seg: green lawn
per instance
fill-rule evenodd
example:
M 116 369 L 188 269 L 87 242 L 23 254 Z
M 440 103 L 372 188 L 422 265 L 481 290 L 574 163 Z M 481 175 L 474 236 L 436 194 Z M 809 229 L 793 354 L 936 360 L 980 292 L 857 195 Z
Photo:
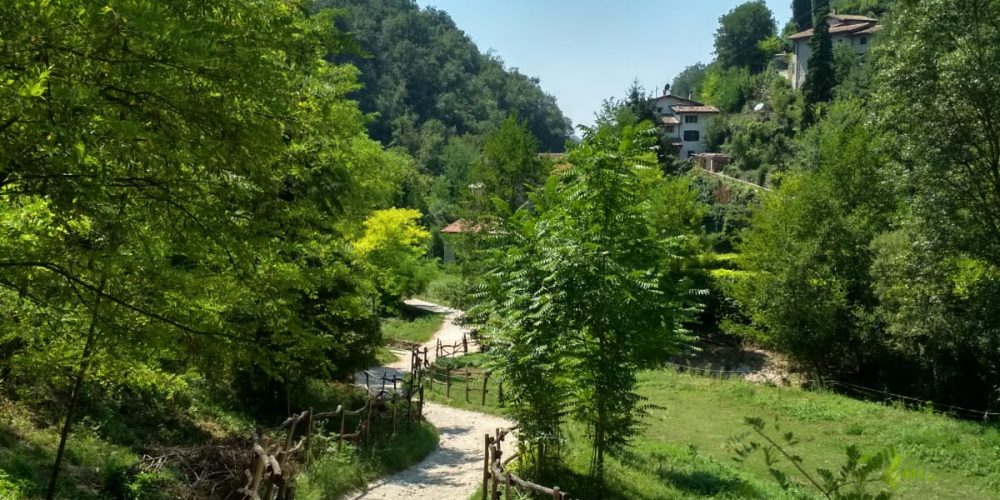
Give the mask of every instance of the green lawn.
M 898 498 L 1000 499 L 1000 427 L 959 420 L 950 417 L 855 400 L 837 394 L 755 385 L 733 380 L 719 380 L 677 373 L 670 370 L 645 371 L 640 378 L 640 393 L 659 408 L 651 411 L 641 436 L 635 440 L 634 455 L 627 463 L 612 460 L 607 475 L 616 498 L 775 498 L 784 495 L 771 479 L 760 455 L 744 463 L 736 463 L 729 439 L 748 430 L 741 424 L 745 416 L 760 416 L 770 425 L 778 418 L 783 431 L 792 431 L 801 441 L 793 450 L 803 457 L 806 468 L 812 473 L 816 468 L 837 469 L 845 460 L 844 448 L 852 443 L 869 453 L 892 445 L 901 456 L 908 473 L 897 491 Z M 582 498 L 589 498 L 584 477 L 590 459 L 583 428 L 570 423 L 565 430 L 567 443 L 563 451 L 564 469 L 558 477 L 542 478 Z M 471 405 L 464 402 L 464 384 L 447 399 L 436 384 L 431 400 L 482 411 L 475 396 Z M 500 412 L 491 399 L 487 411 Z M 797 477 L 789 467 L 784 467 L 791 477 Z
M 444 267 L 434 279 L 429 283 L 424 292 L 415 296 L 414 298 L 450 307 L 461 308 L 461 277 L 455 267 Z
M 405 308 L 399 317 L 395 317 L 383 319 L 382 326 L 383 337 L 391 343 L 392 341 L 421 344 L 430 340 L 435 332 L 440 328 L 444 320 L 444 315 L 422 311 L 411 308 Z

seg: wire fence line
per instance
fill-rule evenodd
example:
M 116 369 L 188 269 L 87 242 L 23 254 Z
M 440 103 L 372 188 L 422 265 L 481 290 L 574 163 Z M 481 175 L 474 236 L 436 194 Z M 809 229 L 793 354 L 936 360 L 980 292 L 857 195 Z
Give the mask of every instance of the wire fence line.
M 883 400 L 901 400 L 916 403 L 920 406 L 928 406 L 942 413 L 956 413 L 968 418 L 987 420 L 1000 419 L 1000 411 L 978 410 L 936 402 L 925 398 L 921 398 L 894 393 L 883 389 L 877 389 L 841 381 L 826 379 L 824 383 L 839 387 L 851 392 L 870 398 L 875 398 Z M 727 370 L 706 368 L 669 362 L 663 362 L 664 365 L 673 367 L 682 372 L 700 373 L 715 378 L 731 378 L 742 377 L 754 373 L 752 370 Z

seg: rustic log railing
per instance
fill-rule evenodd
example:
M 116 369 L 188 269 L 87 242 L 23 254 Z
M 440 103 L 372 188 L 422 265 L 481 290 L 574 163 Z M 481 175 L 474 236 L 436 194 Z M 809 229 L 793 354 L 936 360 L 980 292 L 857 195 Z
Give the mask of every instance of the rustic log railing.
M 423 418 L 424 390 L 422 379 L 423 366 L 427 364 L 427 349 L 413 349 L 411 356 L 414 376 L 406 377 L 383 374 L 380 380 L 381 388 L 378 392 L 372 389 L 372 375 L 365 371 L 365 384 L 368 389 L 364 404 L 359 408 L 350 410 L 339 404 L 334 411 L 315 412 L 311 409 L 291 416 L 275 428 L 266 431 L 259 428 L 254 432 L 252 453 L 249 468 L 245 469 L 246 485 L 238 491 L 246 500 L 293 500 L 295 495 L 294 486 L 295 474 L 312 460 L 311 447 L 315 423 L 320 421 L 340 418 L 336 436 L 338 452 L 342 449 L 344 441 L 360 444 L 370 441 L 373 418 L 391 423 L 391 432 L 394 436 L 397 430 L 401 412 L 405 412 L 406 425 Z M 360 417 L 354 431 L 348 432 L 347 417 Z M 283 433 L 283 438 L 272 437 Z
M 483 473 L 482 500 L 491 500 L 510 499 L 514 498 L 512 488 L 516 488 L 557 500 L 570 500 L 570 493 L 561 491 L 558 485 L 550 488 L 526 480 L 507 469 L 508 464 L 520 456 L 515 452 L 505 459 L 502 444 L 505 438 L 513 429 L 496 429 L 494 437 L 486 433 L 485 438 L 485 452 Z M 503 487 L 503 494 L 499 490 L 501 483 Z
M 453 357 L 470 353 L 469 352 L 469 346 L 470 340 L 467 334 L 463 333 L 462 340 L 449 344 L 442 343 L 440 339 L 437 340 L 436 353 L 436 358 L 449 357 Z

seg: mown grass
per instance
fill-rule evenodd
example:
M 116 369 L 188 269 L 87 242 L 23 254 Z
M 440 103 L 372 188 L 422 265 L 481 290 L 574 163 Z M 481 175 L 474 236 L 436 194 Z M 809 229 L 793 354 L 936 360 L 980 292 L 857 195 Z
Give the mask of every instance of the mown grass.
M 439 358 L 433 369 L 433 382 L 425 381 L 425 398 L 429 401 L 469 410 L 498 415 L 503 415 L 503 409 L 500 403 L 500 388 L 495 378 L 489 378 L 487 385 L 486 406 L 482 404 L 481 390 L 483 386 L 485 355 L 477 353 L 457 357 Z M 466 400 L 466 377 L 465 370 L 468 366 L 470 371 L 469 380 L 470 391 Z M 449 396 L 446 383 L 446 372 L 450 368 L 451 391 Z
M 678 373 L 671 370 L 654 370 L 641 373 L 639 392 L 658 408 L 651 410 L 627 460 L 611 460 L 606 471 L 612 498 L 782 498 L 816 494 L 800 481 L 800 492 L 785 493 L 773 481 L 760 455 L 741 463 L 735 461 L 730 439 L 745 432 L 744 417 L 759 416 L 770 424 L 777 420 L 783 432 L 791 430 L 800 441 L 794 448 L 810 472 L 820 467 L 836 471 L 845 461 L 845 448 L 852 443 L 868 454 L 892 446 L 903 458 L 903 468 L 909 472 L 896 491 L 898 498 L 1000 499 L 1000 428 L 995 425 L 957 420 L 948 416 L 855 400 L 838 394 L 749 384 L 738 380 L 720 380 Z M 566 425 L 561 468 L 540 481 L 559 486 L 579 498 L 591 498 L 592 485 L 585 478 L 591 456 L 584 428 L 572 423 Z M 467 405 L 463 391 L 444 399 L 436 386 L 431 400 L 484 412 L 477 399 Z M 485 411 L 492 413 L 502 412 L 491 399 Z M 780 466 L 791 477 L 798 478 L 792 467 Z
M 383 318 L 382 325 L 383 337 L 391 343 L 395 341 L 418 344 L 422 344 L 430 340 L 434 334 L 441 326 L 444 320 L 444 315 L 404 306 L 400 312 L 400 317 Z
M 445 266 L 439 272 L 431 281 L 423 292 L 414 296 L 414 298 L 454 308 L 461 308 L 462 304 L 461 295 L 461 277 L 457 269 L 452 266 Z

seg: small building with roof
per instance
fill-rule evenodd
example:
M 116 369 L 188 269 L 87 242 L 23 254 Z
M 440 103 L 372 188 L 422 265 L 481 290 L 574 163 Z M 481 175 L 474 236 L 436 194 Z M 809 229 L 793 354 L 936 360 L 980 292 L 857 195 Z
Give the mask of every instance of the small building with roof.
M 675 154 L 682 159 L 687 159 L 696 154 L 706 152 L 707 148 L 704 141 L 707 128 L 711 122 L 720 112 L 716 107 L 670 94 L 668 88 L 663 95 L 652 99 L 651 104 L 658 124 L 664 132 Z
M 865 16 L 853 15 L 846 15 L 833 13 L 826 16 L 833 46 L 847 44 L 859 54 L 866 54 L 869 48 L 871 39 L 882 28 L 877 19 Z M 791 58 L 788 69 L 788 76 L 793 88 L 800 89 L 805 82 L 811 51 L 809 42 L 814 32 L 813 28 L 793 34 L 789 38 L 793 46 Z

